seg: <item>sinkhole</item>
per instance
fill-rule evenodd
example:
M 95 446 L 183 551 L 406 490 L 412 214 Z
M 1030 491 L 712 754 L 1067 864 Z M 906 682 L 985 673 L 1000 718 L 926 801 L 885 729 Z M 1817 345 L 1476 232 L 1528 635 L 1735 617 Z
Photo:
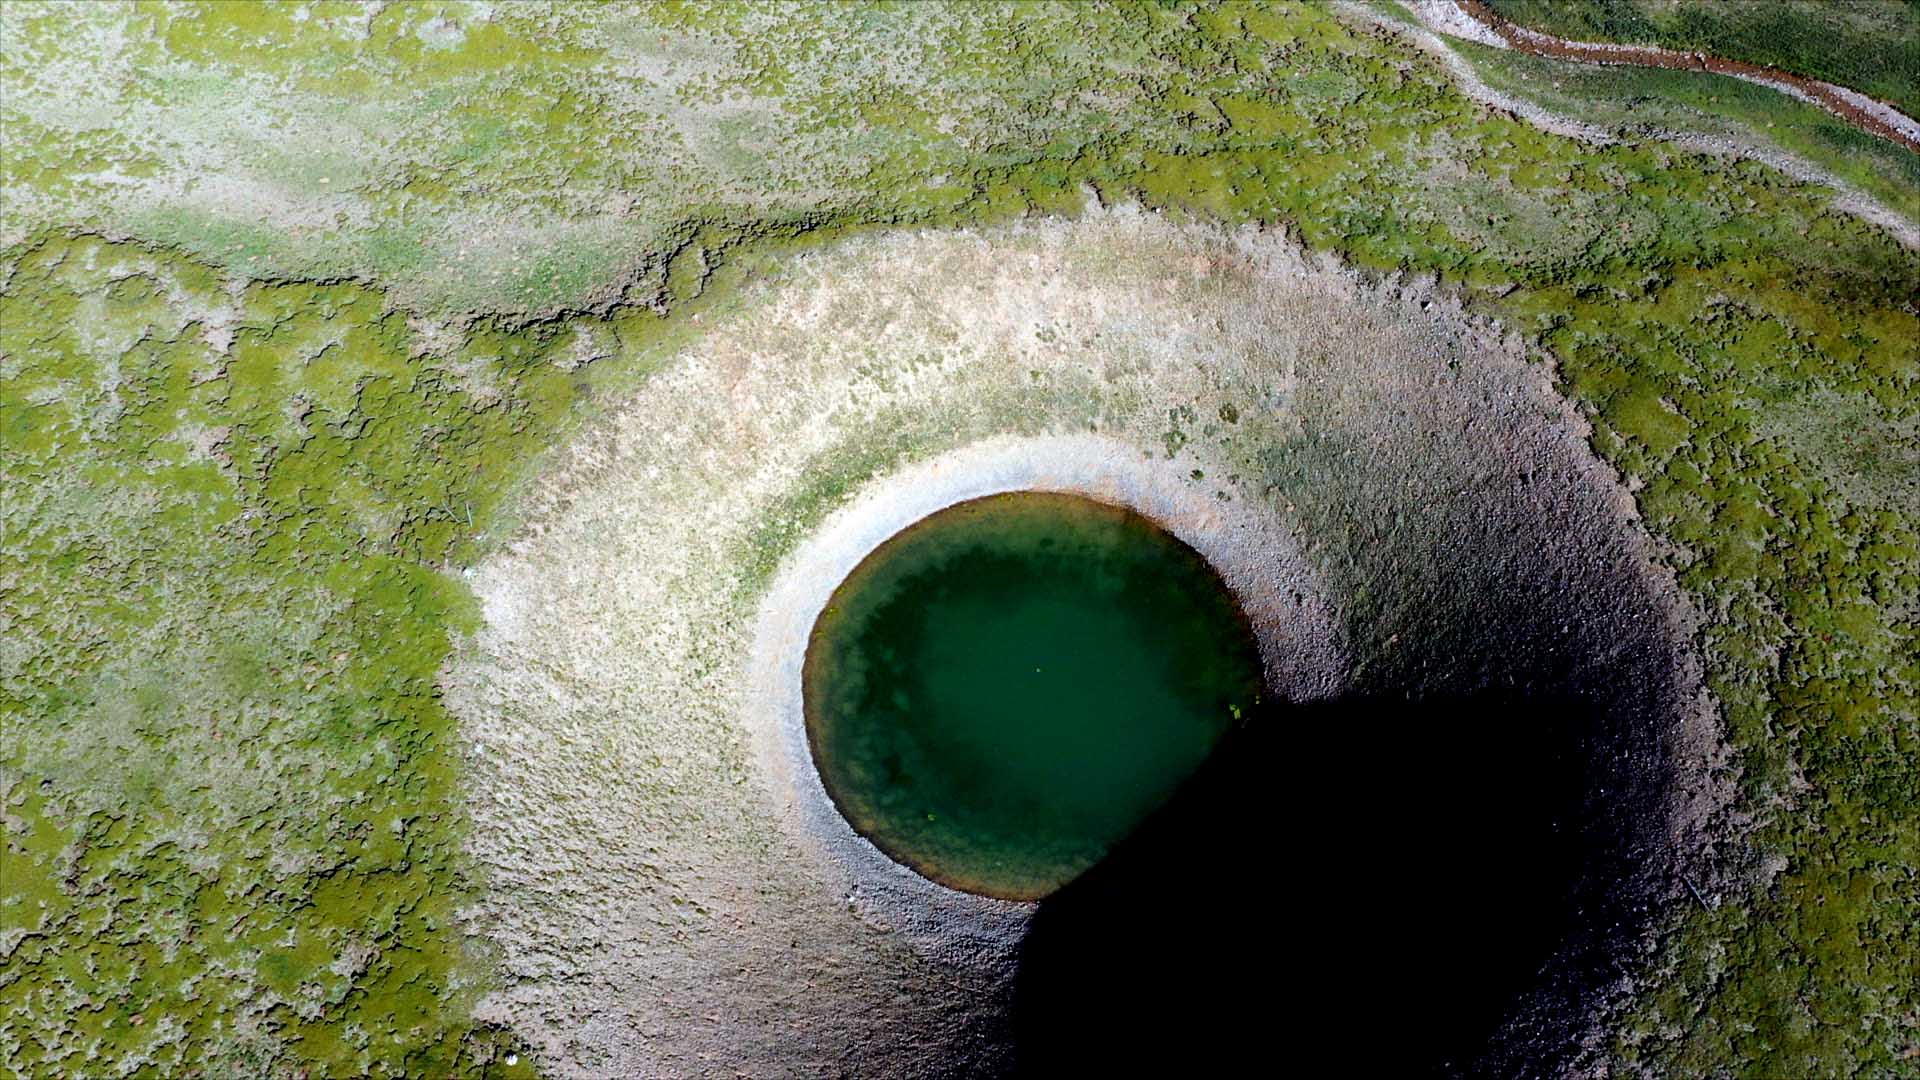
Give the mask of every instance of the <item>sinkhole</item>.
M 1253 632 L 1230 591 L 1204 557 L 1139 513 L 1080 496 L 1024 491 L 973 499 L 934 513 L 893 536 L 869 554 L 835 590 L 812 629 L 802 674 L 808 743 L 825 789 L 851 826 L 894 860 L 948 887 L 1001 899 L 1030 900 L 1048 896 L 1095 865 L 1173 796 L 1263 697 L 1263 670 Z

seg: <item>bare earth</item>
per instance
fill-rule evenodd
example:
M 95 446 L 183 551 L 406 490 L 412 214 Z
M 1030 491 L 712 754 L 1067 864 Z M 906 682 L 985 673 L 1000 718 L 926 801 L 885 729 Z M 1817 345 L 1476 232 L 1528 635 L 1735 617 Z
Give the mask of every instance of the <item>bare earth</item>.
M 467 926 L 497 949 L 507 983 L 480 1010 L 525 1037 L 558 1075 L 810 1074 L 994 1073 L 1009 1062 L 1004 1022 L 1013 953 L 1029 907 L 969 898 L 920 880 L 864 847 L 830 809 L 795 734 L 795 643 L 843 571 L 899 524 L 967 495 L 1027 485 L 1098 492 L 1146 508 L 1208 554 L 1260 614 L 1275 686 L 1295 701 L 1351 691 L 1440 693 L 1557 673 L 1607 703 L 1613 754 L 1602 768 L 1611 868 L 1595 889 L 1596 930 L 1570 947 L 1493 1053 L 1578 1044 L 1627 986 L 1582 980 L 1595 958 L 1638 952 L 1648 911 L 1715 886 L 1719 852 L 1739 834 L 1705 775 L 1722 754 L 1671 581 L 1653 566 L 1626 493 L 1586 447 L 1582 424 L 1523 351 L 1418 282 L 1371 285 L 1269 233 L 1182 227 L 1126 209 L 982 232 L 878 234 L 806 256 L 740 297 L 603 424 L 579 437 L 528 496 L 521 535 L 474 575 L 486 622 L 442 676 L 470 750 L 474 856 L 490 881 Z

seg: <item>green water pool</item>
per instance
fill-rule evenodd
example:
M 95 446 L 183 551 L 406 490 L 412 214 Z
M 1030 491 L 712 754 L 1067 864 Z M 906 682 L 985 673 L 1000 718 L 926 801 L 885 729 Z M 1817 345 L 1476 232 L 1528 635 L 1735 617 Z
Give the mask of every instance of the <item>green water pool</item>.
M 1246 620 L 1218 575 L 1197 552 L 1137 513 L 1074 495 L 1019 492 L 972 500 L 933 514 L 891 538 L 868 556 L 835 591 L 812 631 L 803 674 L 809 747 L 827 791 L 851 825 L 893 859 L 944 885 L 1006 899 L 1038 899 L 1081 874 L 1172 795 L 1262 694 L 1262 665 Z

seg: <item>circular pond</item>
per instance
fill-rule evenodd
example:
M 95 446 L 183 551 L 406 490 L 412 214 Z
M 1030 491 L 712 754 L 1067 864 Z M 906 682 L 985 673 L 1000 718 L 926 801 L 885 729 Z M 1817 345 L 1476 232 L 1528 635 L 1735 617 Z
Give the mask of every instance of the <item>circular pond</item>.
M 1084 872 L 1168 799 L 1263 692 L 1262 666 L 1248 623 L 1221 579 L 1199 554 L 1134 511 L 1071 495 L 1019 491 L 964 502 L 924 518 L 873 550 L 837 588 L 813 628 L 802 675 L 808 740 L 825 788 L 850 825 L 893 859 L 949 887 L 1005 899 L 1039 899 Z

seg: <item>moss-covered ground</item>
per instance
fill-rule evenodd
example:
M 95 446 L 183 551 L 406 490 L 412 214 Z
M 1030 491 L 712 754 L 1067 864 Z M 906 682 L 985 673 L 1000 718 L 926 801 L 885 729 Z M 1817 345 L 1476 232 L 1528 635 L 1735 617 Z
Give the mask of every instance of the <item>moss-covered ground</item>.
M 26 1075 L 344 1075 L 504 1071 L 505 1036 L 473 1025 L 468 1007 L 490 976 L 484 947 L 461 936 L 460 759 L 434 681 L 453 637 L 477 618 L 458 572 L 511 523 L 511 494 L 559 434 L 699 331 L 697 299 L 795 246 L 874 225 L 968 223 L 1126 199 L 1196 217 L 1267 222 L 1371 271 L 1431 274 L 1540 344 L 1706 617 L 1700 641 L 1754 819 L 1755 885 L 1676 916 L 1633 1010 L 1613 1019 L 1612 1058 L 1652 1073 L 1899 1074 L 1920 1062 L 1920 704 L 1920 530 L 1911 445 L 1920 404 L 1920 258 L 1769 168 L 1646 143 L 1593 148 L 1475 106 L 1414 48 L 1309 4 L 552 8 L 541 5 L 16 5 L 0 9 L 6 193 L 0 283 L 0 794 L 6 833 L 0 888 L 0 1064 Z M 769 561 L 793 540 L 771 528 Z

